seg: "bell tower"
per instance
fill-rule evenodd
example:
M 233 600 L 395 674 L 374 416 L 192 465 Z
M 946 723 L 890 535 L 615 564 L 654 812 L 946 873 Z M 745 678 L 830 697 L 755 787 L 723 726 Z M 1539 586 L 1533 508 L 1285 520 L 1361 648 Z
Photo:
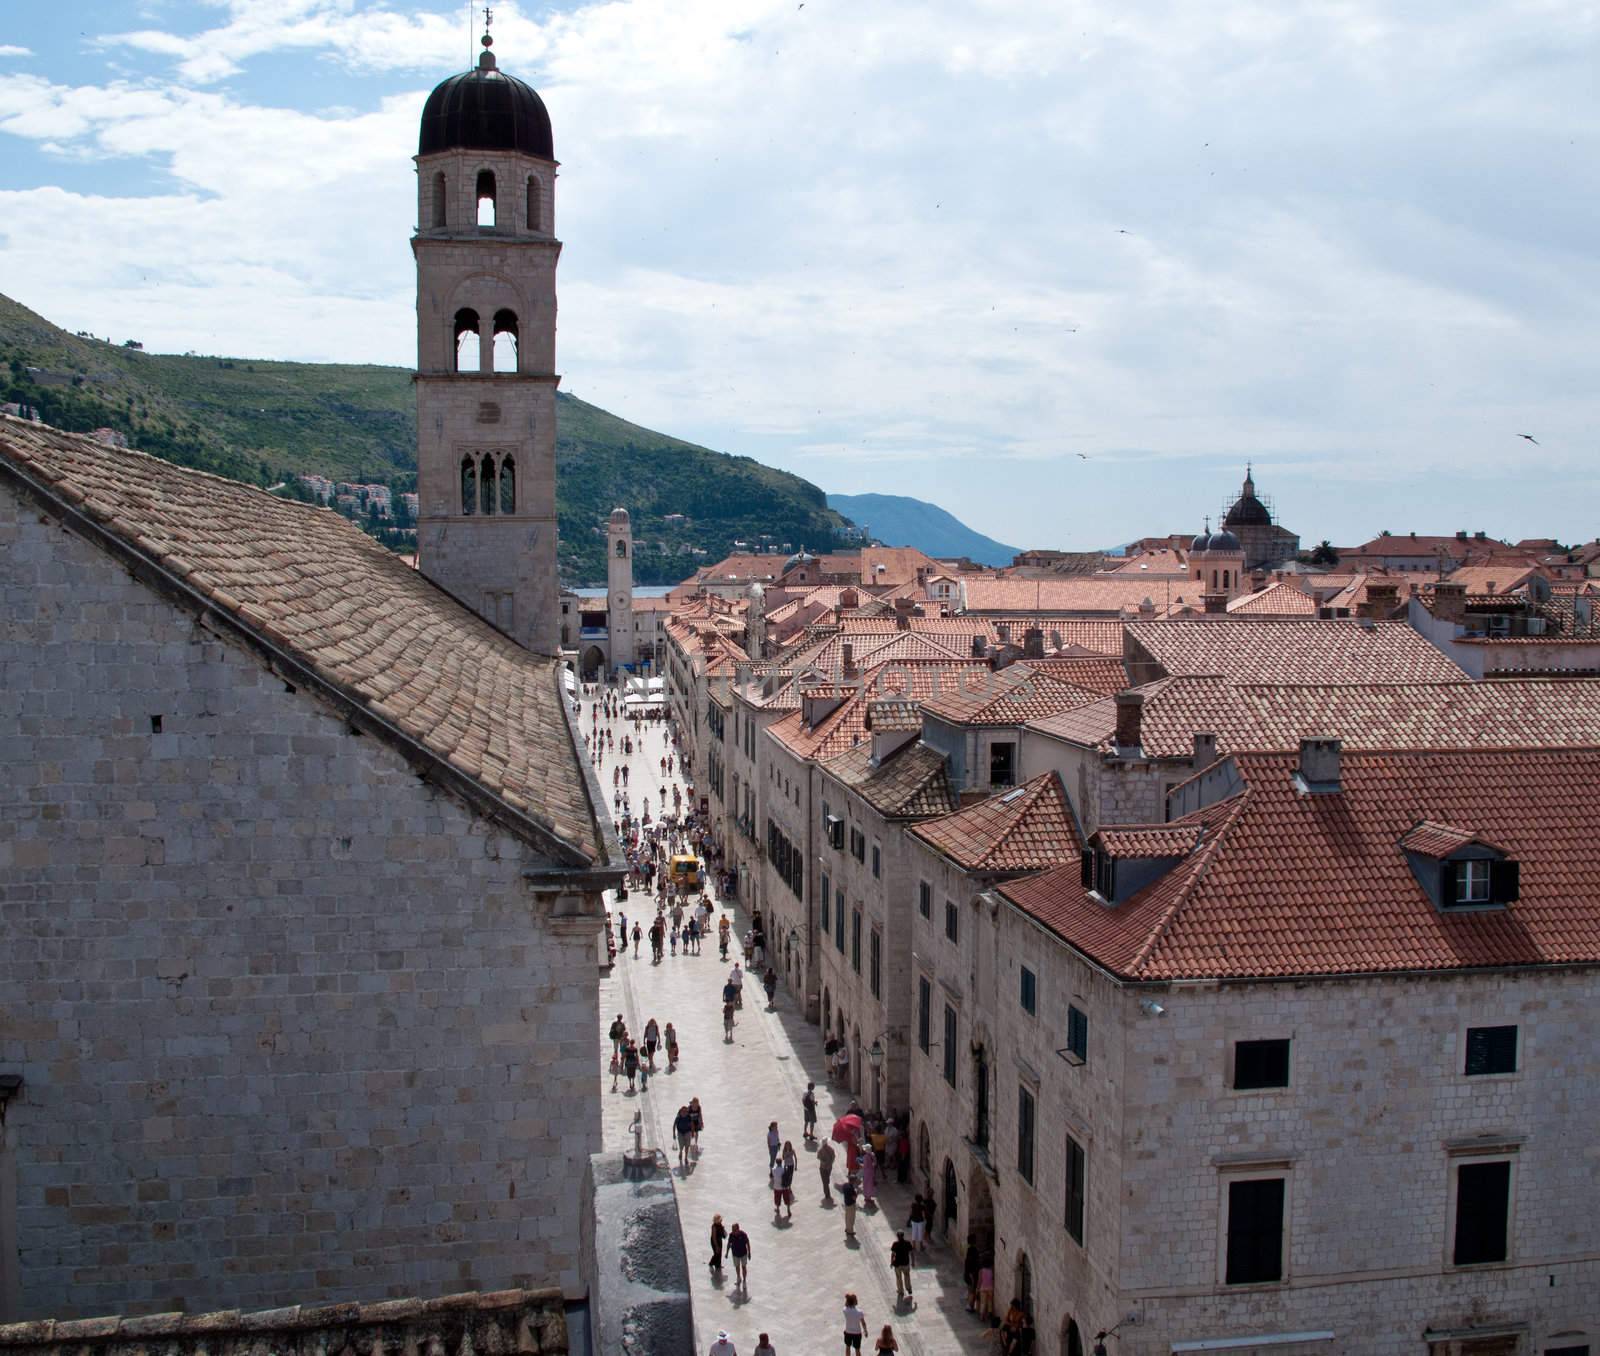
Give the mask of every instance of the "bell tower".
M 607 531 L 609 652 L 613 672 L 618 673 L 637 662 L 637 645 L 633 617 L 633 549 L 630 517 L 626 510 L 619 507 L 610 514 Z
M 558 596 L 555 485 L 555 273 L 561 245 L 552 232 L 556 168 L 550 119 L 535 90 L 498 70 L 487 31 L 477 67 L 444 80 L 429 96 L 422 116 L 418 156 L 418 227 L 411 241 L 417 268 L 418 543 L 421 572 L 534 653 L 558 654 Z

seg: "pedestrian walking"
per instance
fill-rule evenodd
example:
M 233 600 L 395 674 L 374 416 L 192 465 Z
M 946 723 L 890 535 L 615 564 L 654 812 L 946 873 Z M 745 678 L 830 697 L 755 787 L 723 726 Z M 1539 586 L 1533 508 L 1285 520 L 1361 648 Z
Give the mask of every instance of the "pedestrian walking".
M 860 1163 L 863 1203 L 866 1208 L 874 1208 L 875 1202 L 877 1171 L 877 1159 L 869 1141 L 864 1145 Z
M 690 1103 L 690 1110 L 693 1121 L 693 1127 L 692 1148 L 698 1153 L 700 1146 L 700 1134 L 704 1127 L 703 1112 L 698 1097 L 692 1097 Z
M 683 1104 L 674 1119 L 674 1134 L 680 1166 L 687 1167 L 689 1162 L 689 1153 L 693 1130 L 693 1120 L 687 1104 Z
M 679 1050 L 678 1037 L 674 1025 L 669 1020 L 664 1030 L 663 1036 L 667 1059 L 667 1068 L 670 1073 L 679 1062 Z
M 831 1170 L 837 1155 L 830 1141 L 823 1140 L 817 1152 L 817 1163 L 822 1184 L 824 1204 L 832 1204 Z
M 843 1315 L 844 1341 L 844 1350 L 847 1356 L 852 1352 L 860 1353 L 862 1340 L 866 1332 L 866 1322 L 864 1314 L 860 1308 L 856 1294 L 848 1291 L 845 1296 Z
M 844 1213 L 845 1237 L 851 1240 L 855 1239 L 854 1223 L 857 1206 L 858 1192 L 854 1177 L 848 1175 L 840 1187 L 840 1197 Z
M 774 1223 L 782 1217 L 784 1192 L 783 1185 L 784 1167 L 781 1161 L 774 1160 L 769 1168 L 769 1184 L 773 1193 L 774 1215 Z
M 913 1296 L 911 1273 L 913 1250 L 911 1245 L 906 1239 L 904 1230 L 896 1233 L 896 1241 L 890 1245 L 890 1260 L 896 1283 L 897 1299 L 905 1299 Z
M 791 1141 L 786 1140 L 783 1145 L 781 1159 L 785 1166 L 792 1170 L 797 1166 L 797 1155 Z
M 631 1039 L 625 1047 L 623 1055 L 623 1071 L 627 1079 L 629 1093 L 634 1091 L 640 1065 L 637 1049 Z
M 717 1337 L 709 1349 L 708 1356 L 738 1356 L 737 1350 L 725 1330 L 719 1330 Z
M 892 1326 L 885 1324 L 875 1344 L 875 1353 L 897 1353 L 900 1349 L 892 1331 Z
M 914 1195 L 907 1223 L 913 1248 L 920 1251 L 924 1245 L 926 1218 L 921 1194 Z
M 622 1059 L 620 1053 L 614 1048 L 609 1063 L 611 1078 L 611 1091 L 617 1091 L 617 1083 L 622 1067 Z
M 808 1081 L 806 1090 L 802 1098 L 803 1120 L 803 1138 L 809 1142 L 814 1140 L 817 1117 L 817 1105 L 814 1082 Z
M 763 978 L 763 986 L 765 990 L 769 1010 L 775 1006 L 775 995 L 777 983 L 777 976 L 774 968 L 768 967 Z
M 759 1333 L 758 1346 L 754 1349 L 753 1356 L 776 1356 L 776 1349 L 771 1345 L 767 1332 Z
M 720 1214 L 714 1214 L 710 1232 L 711 1259 L 709 1263 L 710 1269 L 716 1272 L 720 1272 L 722 1268 L 722 1259 L 727 1233 Z
M 723 1020 L 725 1035 L 725 1043 L 732 1043 L 735 1023 L 734 1005 L 732 1001 L 725 999 L 723 1005 Z
M 647 1062 L 653 1072 L 655 1067 L 655 1054 L 660 1044 L 660 1029 L 654 1017 L 648 1019 L 644 1029 L 644 1040 Z
M 632 931 L 633 957 L 638 958 L 643 934 L 639 923 L 635 921 Z
M 778 1124 L 775 1119 L 769 1123 L 766 1140 L 769 1157 L 769 1170 L 777 1159 L 781 1149 L 782 1139 L 778 1129 Z
M 739 1223 L 735 1221 L 728 1235 L 728 1251 L 734 1263 L 736 1287 L 748 1293 L 747 1270 L 752 1253 L 751 1242 L 748 1234 L 744 1231 Z
M 967 1287 L 966 1312 L 976 1312 L 978 1289 L 978 1281 L 981 1259 L 975 1235 L 969 1234 L 963 1267 L 963 1279 Z
M 620 1053 L 621 1046 L 627 1035 L 627 1028 L 621 1013 L 618 1013 L 610 1027 L 608 1033 L 613 1045 L 614 1052 Z M 626 926 L 624 922 L 623 930 L 626 937 Z
M 785 1209 L 785 1217 L 792 1220 L 793 1190 L 793 1181 L 796 1168 L 796 1161 L 791 1150 L 776 1165 L 781 1174 L 782 1203 Z
M 907 1183 L 911 1162 L 911 1145 L 909 1133 L 902 1133 L 897 1140 L 895 1155 L 895 1160 L 897 1172 L 897 1181 L 902 1185 Z
M 978 1311 L 979 1318 L 990 1319 L 994 1314 L 994 1273 L 992 1256 L 986 1253 L 979 1270 Z

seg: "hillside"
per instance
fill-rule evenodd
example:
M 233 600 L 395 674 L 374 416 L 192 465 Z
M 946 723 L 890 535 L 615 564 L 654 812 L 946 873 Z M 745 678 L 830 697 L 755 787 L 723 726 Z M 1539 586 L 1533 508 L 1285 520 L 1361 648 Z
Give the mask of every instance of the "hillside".
M 0 295 L 0 401 L 34 405 L 46 422 L 75 432 L 108 426 L 124 434 L 132 446 L 175 462 L 261 485 L 273 485 L 305 472 L 339 480 L 384 482 L 397 491 L 415 489 L 416 403 L 409 369 L 363 365 L 295 363 L 189 355 L 158 355 L 61 330 L 15 302 Z M 605 582 L 604 523 L 612 507 L 626 506 L 634 520 L 636 580 L 641 584 L 676 583 L 702 565 L 731 553 L 734 542 L 770 538 L 829 550 L 845 525 L 815 485 L 747 458 L 719 453 L 637 426 L 570 396 L 558 395 L 558 507 L 562 580 L 574 586 Z
M 1008 567 L 1019 550 L 972 530 L 945 510 L 933 504 L 910 497 L 876 494 L 848 495 L 828 495 L 828 506 L 857 524 L 884 545 L 914 547 L 933 557 L 967 557 L 980 564 Z

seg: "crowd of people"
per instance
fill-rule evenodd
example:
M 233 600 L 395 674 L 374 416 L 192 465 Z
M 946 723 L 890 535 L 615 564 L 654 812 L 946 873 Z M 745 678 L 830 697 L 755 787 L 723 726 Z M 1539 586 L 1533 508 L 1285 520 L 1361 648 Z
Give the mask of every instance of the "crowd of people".
M 759 909 L 752 910 L 747 930 L 736 941 L 726 902 L 734 881 L 706 820 L 706 805 L 697 801 L 676 733 L 661 717 L 628 713 L 613 689 L 584 689 L 590 727 L 584 741 L 598 769 L 609 759 L 634 759 L 635 778 L 627 762 L 615 761 L 612 776 L 619 838 L 628 857 L 628 878 L 607 918 L 608 949 L 624 962 L 640 959 L 647 944 L 652 965 L 699 955 L 714 931 L 721 961 L 738 951 L 718 990 L 725 1043 L 733 1043 L 743 1005 L 745 962 L 759 978 L 771 1012 L 776 1002 L 777 972 L 766 964 L 766 933 Z M 819 1138 L 818 1087 L 811 1081 L 801 1098 L 802 1144 L 815 1154 L 823 1208 L 840 1207 L 844 1241 L 854 1247 L 858 1212 L 880 1209 L 879 1189 L 890 1173 L 903 1185 L 911 1168 L 909 1115 L 864 1111 L 853 1099 L 827 1135 Z M 636 1034 L 619 1012 L 609 1026 L 611 1090 L 647 1095 L 652 1075 L 677 1071 L 683 1054 L 675 1023 L 651 1016 Z M 916 1260 L 928 1245 L 937 1203 L 918 1189 L 887 1253 L 899 1308 L 913 1304 Z M 774 1119 L 766 1126 L 766 1184 L 772 1193 L 773 1225 L 787 1228 L 794 1218 L 795 1180 L 802 1159 Z M 710 1225 L 708 1267 L 719 1280 L 731 1268 L 733 1290 L 748 1300 L 753 1240 L 737 1218 L 727 1225 L 719 1212 Z M 891 1324 L 883 1324 L 874 1338 L 856 1293 L 844 1294 L 840 1328 L 844 1352 L 893 1353 L 901 1349 Z M 677 1167 L 687 1177 L 701 1153 L 704 1111 L 697 1095 L 680 1104 L 669 1120 Z M 967 1254 L 967 1308 L 993 1323 L 993 1260 L 972 1243 Z M 1027 1356 L 1034 1344 L 1023 1307 L 1014 1301 L 997 1330 L 1002 1356 Z M 848 1090 L 851 1072 L 845 1043 L 830 1038 L 825 1046 L 827 1082 Z M 740 1356 L 730 1333 L 720 1330 L 710 1348 L 711 1356 Z M 651 733 L 660 733 L 664 750 L 658 760 L 639 762 Z M 769 1336 L 763 1331 L 752 1350 L 755 1356 L 777 1356 Z M 653 813 L 648 782 L 652 769 L 660 772 Z M 633 814 L 632 795 L 639 794 L 642 812 Z

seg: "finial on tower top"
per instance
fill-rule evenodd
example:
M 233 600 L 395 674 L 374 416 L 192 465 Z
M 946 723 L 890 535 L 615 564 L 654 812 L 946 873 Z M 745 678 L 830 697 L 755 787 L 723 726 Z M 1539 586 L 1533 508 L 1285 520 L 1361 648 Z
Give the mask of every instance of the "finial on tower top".
M 484 21 L 484 31 L 480 40 L 483 50 L 479 59 L 479 69 L 486 70 L 494 69 L 496 64 L 495 57 L 491 50 L 494 41 L 488 30 L 492 21 L 492 10 L 486 6 L 483 11 Z

